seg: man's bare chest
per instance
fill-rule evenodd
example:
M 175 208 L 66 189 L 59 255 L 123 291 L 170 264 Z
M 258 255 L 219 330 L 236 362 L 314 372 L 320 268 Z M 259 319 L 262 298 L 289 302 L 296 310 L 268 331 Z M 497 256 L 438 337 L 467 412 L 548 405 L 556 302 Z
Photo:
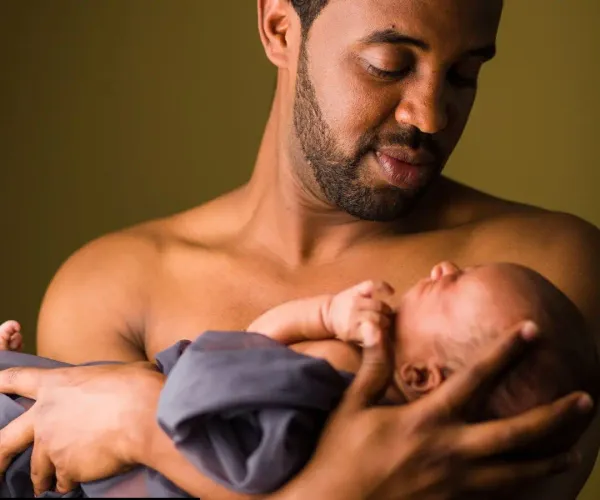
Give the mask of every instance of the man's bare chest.
M 447 245 L 451 242 L 431 240 L 418 244 L 379 249 L 349 258 L 342 257 L 326 264 L 301 267 L 291 271 L 263 261 L 243 260 L 214 257 L 196 260 L 188 256 L 183 259 L 174 259 L 161 274 L 151 290 L 145 324 L 144 337 L 147 355 L 152 358 L 161 350 L 184 338 L 193 339 L 207 330 L 243 330 L 257 317 L 268 309 L 288 300 L 326 293 L 335 293 L 367 279 L 384 280 L 391 284 L 399 296 L 419 279 L 427 275 L 433 265 L 442 260 L 461 260 L 460 245 Z

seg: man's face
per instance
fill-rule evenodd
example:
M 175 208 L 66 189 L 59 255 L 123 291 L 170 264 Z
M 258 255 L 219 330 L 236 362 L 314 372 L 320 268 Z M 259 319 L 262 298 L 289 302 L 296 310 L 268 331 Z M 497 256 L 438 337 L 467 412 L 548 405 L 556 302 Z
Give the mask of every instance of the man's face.
M 500 0 L 330 0 L 310 29 L 301 47 L 297 73 L 294 109 L 294 126 L 304 156 L 310 165 L 315 178 L 328 202 L 359 218 L 380 221 L 393 220 L 406 213 L 440 173 L 464 130 L 475 97 L 478 74 L 482 64 L 492 56 L 502 5 Z

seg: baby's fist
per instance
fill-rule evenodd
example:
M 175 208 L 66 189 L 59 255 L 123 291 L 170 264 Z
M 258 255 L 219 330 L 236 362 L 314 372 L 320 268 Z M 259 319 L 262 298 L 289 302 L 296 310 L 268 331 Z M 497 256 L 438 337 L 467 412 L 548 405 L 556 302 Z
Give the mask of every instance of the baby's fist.
M 382 334 L 389 329 L 393 312 L 388 303 L 374 296 L 392 296 L 395 290 L 386 282 L 369 280 L 358 284 L 333 296 L 326 314 L 325 323 L 328 330 L 340 340 L 361 344 L 366 340 L 362 337 L 367 333 L 372 334 L 373 330 L 378 331 Z

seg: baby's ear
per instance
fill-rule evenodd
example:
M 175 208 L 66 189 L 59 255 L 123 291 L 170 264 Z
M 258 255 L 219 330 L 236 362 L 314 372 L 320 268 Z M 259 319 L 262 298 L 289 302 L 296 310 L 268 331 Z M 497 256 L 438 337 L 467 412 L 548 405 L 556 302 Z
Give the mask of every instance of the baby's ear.
M 407 362 L 401 365 L 399 369 L 395 372 L 396 383 L 403 391 L 409 400 L 414 400 L 430 392 L 440 386 L 445 379 L 444 370 L 438 363 L 433 360 L 427 363 L 415 362 Z

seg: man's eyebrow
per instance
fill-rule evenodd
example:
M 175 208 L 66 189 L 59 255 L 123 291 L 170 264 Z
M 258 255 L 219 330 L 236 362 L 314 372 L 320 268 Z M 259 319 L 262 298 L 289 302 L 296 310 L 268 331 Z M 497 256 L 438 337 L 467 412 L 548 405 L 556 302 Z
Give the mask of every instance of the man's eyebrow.
M 385 44 L 394 44 L 411 45 L 426 51 L 431 50 L 431 46 L 425 41 L 402 33 L 392 28 L 373 32 L 360 40 L 361 43 L 366 45 Z M 485 46 L 469 50 L 464 54 L 473 57 L 479 57 L 485 60 L 492 59 L 496 53 L 496 45 L 493 43 Z
M 430 50 L 430 46 L 425 41 L 403 34 L 392 28 L 373 32 L 360 40 L 360 42 L 366 45 L 383 44 L 402 44 L 415 46 L 424 50 Z

